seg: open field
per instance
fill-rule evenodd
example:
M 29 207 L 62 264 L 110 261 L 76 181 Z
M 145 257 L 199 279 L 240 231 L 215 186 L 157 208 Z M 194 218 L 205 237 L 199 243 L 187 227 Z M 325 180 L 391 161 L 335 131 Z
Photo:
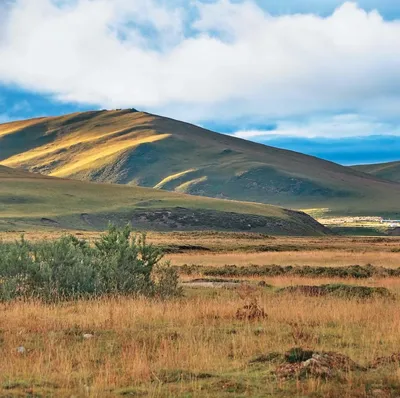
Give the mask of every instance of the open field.
M 168 251 L 167 257 L 180 271 L 185 297 L 163 302 L 146 299 L 112 298 L 48 305 L 38 302 L 16 302 L 0 305 L 1 342 L 2 354 L 0 361 L 0 395 L 10 397 L 29 396 L 94 397 L 135 396 L 170 397 L 372 397 L 396 397 L 400 395 L 400 370 L 396 361 L 375 359 L 400 353 L 400 277 L 368 277 L 346 278 L 296 275 L 223 277 L 230 285 L 217 282 L 197 285 L 189 282 L 198 278 L 217 280 L 204 275 L 204 270 L 223 269 L 226 264 L 249 268 L 254 264 L 265 265 L 274 264 L 299 266 L 310 265 L 311 270 L 323 267 L 334 269 L 354 265 L 382 267 L 396 271 L 400 266 L 400 238 L 357 238 L 343 237 L 321 238 L 272 238 L 260 234 L 204 233 L 151 233 L 148 240 Z M 290 367 L 283 355 L 294 346 L 318 352 L 333 352 L 349 356 L 358 366 L 320 377 L 307 374 L 283 378 L 283 366 Z M 336 296 L 313 296 L 290 292 L 278 292 L 279 288 L 302 285 L 317 286 L 331 283 L 389 289 L 390 297 Z M 244 317 L 237 311 L 252 303 L 264 311 L 266 316 Z M 27 232 L 26 239 L 55 239 L 61 232 Z M 195 264 L 203 266 L 198 273 L 187 273 L 183 264 Z M 77 232 L 77 237 L 98 240 L 98 234 Z M 18 234 L 0 233 L 0 239 L 7 241 L 17 238 Z
M 53 307 L 48 307 L 38 304 L 17 304 L 3 307 L 0 316 L 2 325 L 1 394 L 9 396 L 72 396 L 99 396 L 210 397 L 220 396 L 231 397 L 286 397 L 290 396 L 337 397 L 397 397 L 400 391 L 399 370 L 393 365 L 376 370 L 345 373 L 342 380 L 325 381 L 313 379 L 281 381 L 274 372 L 276 365 L 273 361 L 250 364 L 257 356 L 274 352 L 283 353 L 295 345 L 319 350 L 341 352 L 364 366 L 378 357 L 389 355 L 399 350 L 400 307 L 398 302 L 388 304 L 380 300 L 363 303 L 336 299 L 306 298 L 288 295 L 280 296 L 261 291 L 257 293 L 259 303 L 267 312 L 268 318 L 252 322 L 236 320 L 236 310 L 244 303 L 233 290 L 212 292 L 197 290 L 187 293 L 188 297 L 180 301 L 163 304 L 137 300 L 110 300 Z M 26 352 L 18 354 L 17 347 L 24 347 Z M 92 338 L 84 338 L 83 334 L 92 334 Z

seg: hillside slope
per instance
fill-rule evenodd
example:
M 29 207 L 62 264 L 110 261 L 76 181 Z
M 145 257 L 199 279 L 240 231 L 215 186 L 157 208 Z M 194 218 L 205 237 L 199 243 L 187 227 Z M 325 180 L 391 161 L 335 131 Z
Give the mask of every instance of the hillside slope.
M 366 173 L 370 174 L 376 177 L 400 183 L 400 161 L 395 161 L 397 162 L 392 162 L 376 164 L 351 166 L 354 169 Z
M 101 184 L 55 178 L 15 170 L 0 166 L 0 230 L 14 230 L 31 227 L 87 229 L 104 229 L 110 221 L 119 224 L 130 222 L 137 228 L 145 230 L 209 230 L 254 231 L 280 235 L 322 235 L 330 232 L 306 214 L 267 205 L 198 197 L 153 189 L 109 184 Z
M 327 208 L 334 214 L 397 214 L 399 209 L 400 186 L 333 163 L 294 152 L 283 150 L 216 133 L 182 122 L 133 110 L 87 112 L 58 117 L 37 119 L 0 125 L 0 164 L 55 176 L 82 180 L 143 186 L 196 195 L 267 203 L 296 208 Z M 381 204 L 376 208 L 377 200 Z

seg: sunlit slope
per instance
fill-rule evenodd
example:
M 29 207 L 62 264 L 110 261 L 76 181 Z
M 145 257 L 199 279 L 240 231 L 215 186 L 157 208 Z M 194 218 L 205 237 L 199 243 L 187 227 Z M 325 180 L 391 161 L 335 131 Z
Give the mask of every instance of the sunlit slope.
M 14 170 L 0 166 L 0 229 L 13 230 L 20 228 L 38 227 L 86 229 L 104 229 L 110 221 L 119 224 L 130 222 L 137 228 L 155 230 L 208 230 L 255 231 L 283 235 L 321 235 L 329 231 L 305 214 L 263 204 L 238 202 L 186 195 L 148 188 L 110 184 L 101 184 L 50 177 Z
M 0 163 L 8 166 L 55 176 L 91 181 L 136 185 L 196 195 L 267 203 L 296 208 L 325 208 L 336 214 L 395 214 L 399 211 L 400 185 L 381 180 L 358 171 L 316 158 L 247 141 L 216 133 L 182 122 L 133 110 L 88 112 L 0 125 Z
M 365 172 L 380 178 L 400 183 L 400 161 L 392 162 L 376 164 L 366 165 L 353 166 L 352 168 L 359 171 Z

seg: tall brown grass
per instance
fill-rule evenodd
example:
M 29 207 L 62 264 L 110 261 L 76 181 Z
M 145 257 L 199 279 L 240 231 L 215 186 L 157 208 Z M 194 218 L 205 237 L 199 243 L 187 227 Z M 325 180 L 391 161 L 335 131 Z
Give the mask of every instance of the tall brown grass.
M 236 310 L 244 303 L 236 292 L 223 290 L 208 295 L 202 290 L 192 289 L 184 300 L 163 303 L 145 300 L 113 299 L 49 306 L 38 303 L 14 303 L 0 308 L 1 340 L 2 351 L 0 370 L 3 393 L 10 383 L 33 385 L 46 391 L 53 389 L 53 394 L 71 391 L 78 395 L 107 396 L 118 388 L 141 387 L 153 391 L 153 396 L 162 396 L 162 372 L 180 369 L 195 373 L 206 372 L 219 376 L 229 371 L 246 370 L 249 360 L 256 355 L 276 351 L 283 352 L 295 345 L 321 350 L 341 352 L 364 364 L 381 355 L 387 355 L 400 349 L 400 303 L 376 301 L 361 302 L 328 298 L 307 298 L 299 296 L 277 295 L 260 290 L 254 293 L 260 306 L 266 311 L 268 318 L 251 322 L 235 319 Z M 270 389 L 278 388 L 278 381 L 271 380 Z M 25 353 L 18 353 L 18 347 L 24 347 Z M 92 338 L 85 338 L 84 334 L 92 334 Z M 293 329 L 294 323 L 301 333 Z

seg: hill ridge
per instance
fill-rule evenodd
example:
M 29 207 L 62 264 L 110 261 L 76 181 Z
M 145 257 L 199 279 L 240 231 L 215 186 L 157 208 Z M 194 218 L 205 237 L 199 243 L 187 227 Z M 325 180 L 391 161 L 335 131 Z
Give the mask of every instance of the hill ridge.
M 391 161 L 393 162 L 388 162 L 371 164 L 367 164 L 351 166 L 354 170 L 360 171 L 371 175 L 377 178 L 383 179 L 394 182 L 400 183 L 400 161 Z
M 399 211 L 396 199 L 400 196 L 400 187 L 395 184 L 347 167 L 296 152 L 272 147 L 204 129 L 189 123 L 132 109 L 108 111 L 92 111 L 61 116 L 0 125 L 0 164 L 48 175 L 90 181 L 154 187 L 196 195 L 265 203 L 301 209 L 320 208 L 329 208 L 331 212 L 339 214 L 376 214 L 372 204 L 386 195 L 380 212 L 393 214 Z

